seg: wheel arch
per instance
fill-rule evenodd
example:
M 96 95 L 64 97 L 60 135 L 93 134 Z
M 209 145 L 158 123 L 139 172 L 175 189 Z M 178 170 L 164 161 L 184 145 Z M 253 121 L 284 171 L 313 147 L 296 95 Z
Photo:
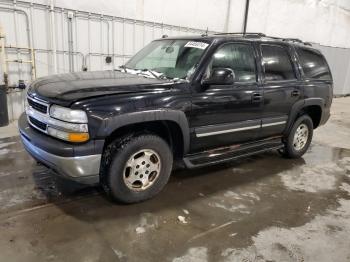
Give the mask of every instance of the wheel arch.
M 307 114 L 309 115 L 313 122 L 314 129 L 316 129 L 319 125 L 321 120 L 322 114 L 322 109 L 325 103 L 324 99 L 320 98 L 309 98 L 307 99 L 298 101 L 298 102 L 294 104 L 291 110 L 290 115 L 287 122 L 286 128 L 284 134 L 288 134 L 295 121 L 300 115 Z
M 181 157 L 189 151 L 189 137 L 190 133 L 187 119 L 184 113 L 185 112 L 173 110 L 152 110 L 148 111 L 136 112 L 114 116 L 108 119 L 103 129 L 101 130 L 99 135 L 106 138 L 105 145 L 118 137 L 131 133 L 138 133 L 144 131 L 158 135 L 167 141 L 171 147 L 176 157 Z

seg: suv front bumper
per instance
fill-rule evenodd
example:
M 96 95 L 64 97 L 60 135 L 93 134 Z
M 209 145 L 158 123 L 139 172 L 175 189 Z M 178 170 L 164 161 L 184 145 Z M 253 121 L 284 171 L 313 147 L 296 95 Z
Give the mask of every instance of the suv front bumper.
M 29 126 L 26 115 L 24 112 L 19 119 L 18 123 L 21 139 L 25 148 L 31 156 L 39 162 L 53 170 L 58 174 L 81 183 L 90 184 L 95 184 L 99 182 L 99 174 L 103 141 L 99 140 L 93 140 L 83 144 L 79 144 L 75 145 L 58 140 L 40 132 Z

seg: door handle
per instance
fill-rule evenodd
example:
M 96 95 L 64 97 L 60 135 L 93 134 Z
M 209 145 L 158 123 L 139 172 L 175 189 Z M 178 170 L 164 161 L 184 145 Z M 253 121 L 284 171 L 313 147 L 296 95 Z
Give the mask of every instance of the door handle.
M 299 90 L 295 90 L 291 92 L 291 96 L 293 97 L 297 97 L 300 96 L 300 91 Z
M 262 94 L 258 93 L 253 93 L 252 96 L 252 101 L 253 103 L 260 102 L 264 99 L 263 98 Z

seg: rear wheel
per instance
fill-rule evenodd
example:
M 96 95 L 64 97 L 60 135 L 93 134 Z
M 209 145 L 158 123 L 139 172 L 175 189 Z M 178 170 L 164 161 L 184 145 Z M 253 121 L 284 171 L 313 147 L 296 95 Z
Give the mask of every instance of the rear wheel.
M 133 203 L 143 201 L 153 197 L 164 187 L 168 180 L 172 169 L 173 156 L 168 144 L 161 138 L 155 135 L 141 135 L 133 137 L 125 137 L 110 144 L 106 149 L 104 154 L 101 175 L 101 182 L 106 192 L 115 200 L 126 203 Z
M 291 158 L 298 158 L 302 156 L 308 149 L 312 140 L 313 132 L 313 123 L 311 118 L 307 115 L 302 115 L 297 119 L 293 125 L 289 134 L 285 139 L 284 144 L 284 148 L 279 151 L 282 155 Z

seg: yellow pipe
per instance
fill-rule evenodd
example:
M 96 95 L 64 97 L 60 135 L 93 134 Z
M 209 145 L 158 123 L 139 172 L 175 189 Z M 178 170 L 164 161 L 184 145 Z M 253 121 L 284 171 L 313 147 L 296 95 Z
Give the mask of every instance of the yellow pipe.
M 7 82 L 6 77 L 7 79 L 8 71 L 6 60 L 5 45 L 6 40 L 4 31 L 1 25 L 0 26 L 0 55 L 1 63 L 3 67 L 3 72 L 4 82 L 6 82 Z M 6 84 L 8 83 L 4 83 Z

